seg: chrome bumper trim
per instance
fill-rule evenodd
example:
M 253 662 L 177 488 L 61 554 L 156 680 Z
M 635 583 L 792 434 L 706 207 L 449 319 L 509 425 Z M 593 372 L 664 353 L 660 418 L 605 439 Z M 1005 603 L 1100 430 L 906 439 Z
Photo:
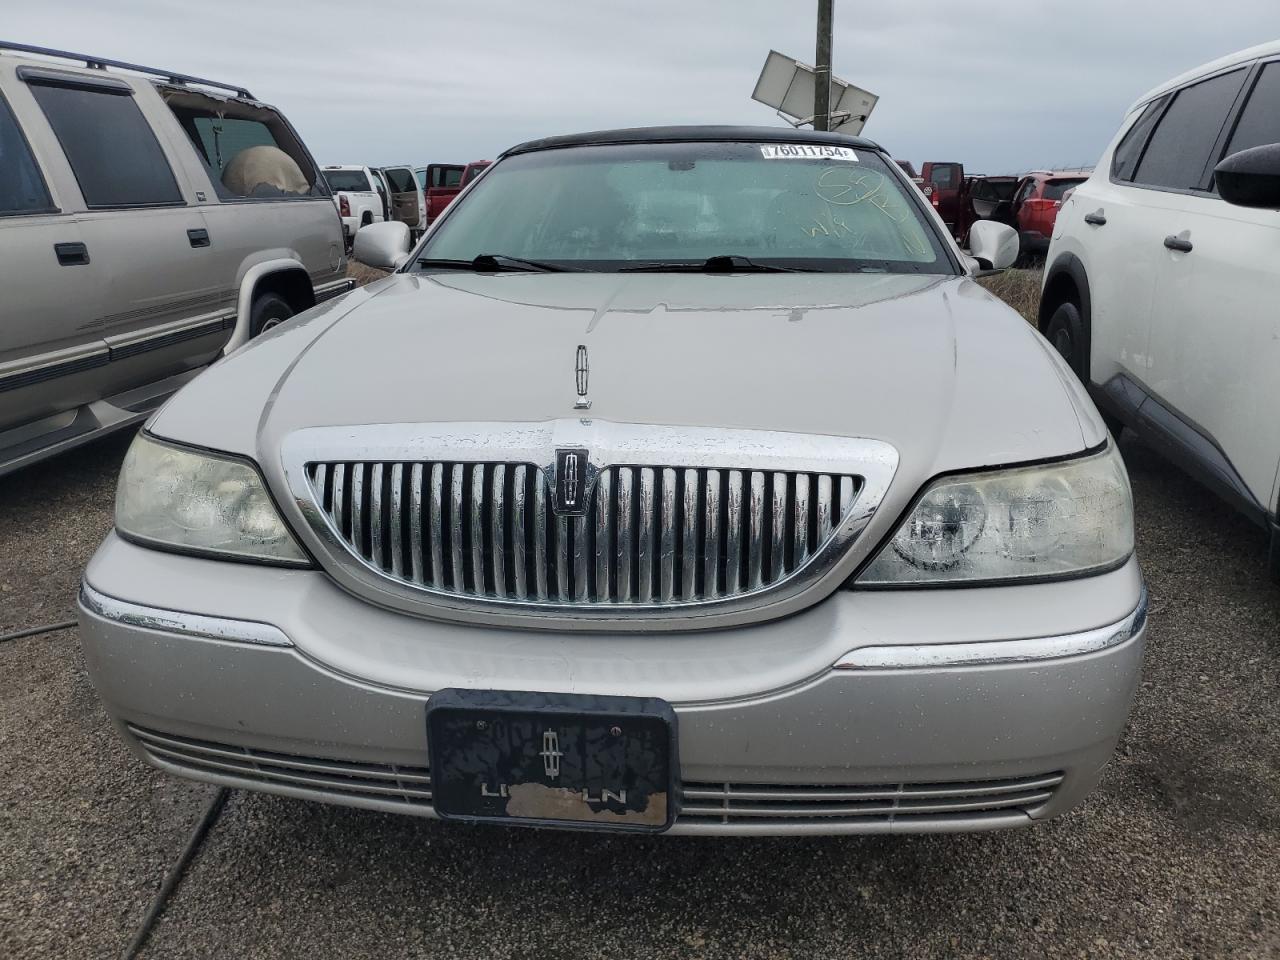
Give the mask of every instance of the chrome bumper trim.
M 1083 632 L 1049 637 L 983 642 L 881 646 L 867 646 L 851 650 L 834 665 L 837 670 L 874 670 L 977 666 L 1059 659 L 1093 653 L 1124 643 L 1142 630 L 1146 622 L 1148 603 L 1147 591 L 1144 586 L 1138 605 L 1126 618 L 1111 625 Z
M 293 647 L 290 638 L 277 627 L 265 623 L 200 615 L 151 607 L 120 600 L 98 592 L 86 582 L 82 582 L 79 598 L 82 608 L 96 615 L 129 626 L 207 639 L 277 647 Z

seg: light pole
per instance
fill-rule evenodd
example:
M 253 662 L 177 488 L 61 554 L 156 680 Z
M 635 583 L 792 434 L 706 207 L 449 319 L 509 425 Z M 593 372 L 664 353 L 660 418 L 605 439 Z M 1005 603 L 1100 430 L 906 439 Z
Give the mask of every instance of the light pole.
M 833 0 L 818 0 L 816 51 L 815 64 L 815 88 L 813 125 L 815 130 L 827 131 L 830 127 L 833 17 Z

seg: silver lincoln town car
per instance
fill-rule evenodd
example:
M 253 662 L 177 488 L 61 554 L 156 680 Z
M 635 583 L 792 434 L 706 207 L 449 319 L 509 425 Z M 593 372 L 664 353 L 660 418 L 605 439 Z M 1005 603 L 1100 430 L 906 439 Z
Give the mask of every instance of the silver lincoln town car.
M 137 756 L 179 776 L 288 796 L 461 821 L 701 834 L 969 831 L 1021 825 L 1066 812 L 1095 786 L 1124 726 L 1142 661 L 1147 603 L 1134 549 L 1130 486 L 1114 442 L 1075 376 L 1035 330 L 971 279 L 1017 253 L 1006 226 L 979 224 L 964 255 L 920 192 L 876 143 L 844 136 L 773 129 L 702 127 L 625 130 L 532 141 L 505 152 L 412 249 L 401 223 L 361 229 L 355 256 L 393 274 L 307 312 L 229 355 L 185 387 L 147 425 L 128 452 L 119 483 L 115 527 L 85 572 L 80 615 L 87 662 L 100 697 Z

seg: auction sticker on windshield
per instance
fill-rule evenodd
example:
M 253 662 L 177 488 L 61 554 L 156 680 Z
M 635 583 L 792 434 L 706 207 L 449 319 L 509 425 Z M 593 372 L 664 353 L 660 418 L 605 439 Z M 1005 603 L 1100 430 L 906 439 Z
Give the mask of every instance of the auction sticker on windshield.
M 760 149 L 764 159 L 812 159 L 835 160 L 854 162 L 858 160 L 856 153 L 850 148 L 840 146 L 823 144 L 761 144 Z

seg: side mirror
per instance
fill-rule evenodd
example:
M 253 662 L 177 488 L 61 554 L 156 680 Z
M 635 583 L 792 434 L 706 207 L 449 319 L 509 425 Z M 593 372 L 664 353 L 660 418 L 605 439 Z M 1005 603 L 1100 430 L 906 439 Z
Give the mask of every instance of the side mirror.
M 1280 144 L 1267 144 L 1240 151 L 1225 158 L 1215 167 L 1215 180 L 1219 194 L 1226 202 L 1243 207 L 1280 209 Z
M 972 257 L 977 260 L 983 270 L 1003 270 L 1013 265 L 1019 255 L 1020 243 L 1018 232 L 1006 224 L 988 220 L 978 220 L 972 226 L 969 233 L 969 250 Z
M 368 224 L 358 229 L 353 246 L 353 258 L 367 266 L 386 271 L 394 271 L 404 264 L 411 248 L 410 232 L 407 224 L 397 221 Z

